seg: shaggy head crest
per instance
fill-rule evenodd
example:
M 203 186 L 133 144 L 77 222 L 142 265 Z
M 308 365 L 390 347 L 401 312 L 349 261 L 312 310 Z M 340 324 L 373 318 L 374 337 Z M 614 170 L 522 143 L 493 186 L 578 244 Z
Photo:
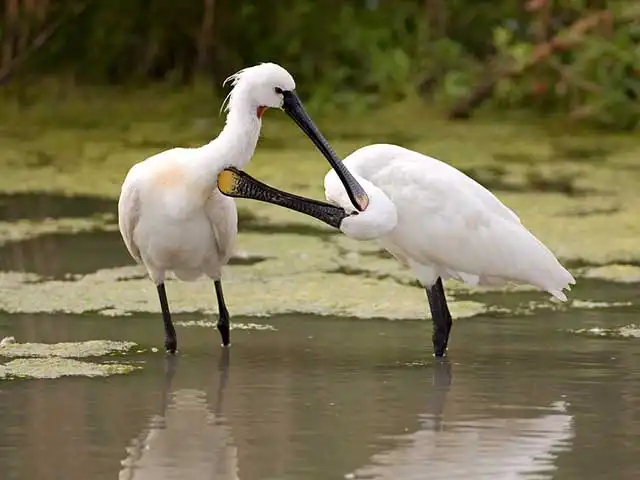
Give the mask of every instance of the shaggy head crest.
M 220 112 L 225 111 L 229 112 L 231 101 L 236 93 L 241 90 L 254 90 L 263 94 L 267 90 L 272 91 L 276 88 L 286 91 L 291 91 L 295 89 L 295 81 L 289 72 L 281 66 L 274 63 L 260 63 L 260 64 L 242 69 L 226 78 L 223 83 L 223 88 L 230 84 L 232 88 L 228 95 L 225 98 L 221 106 Z

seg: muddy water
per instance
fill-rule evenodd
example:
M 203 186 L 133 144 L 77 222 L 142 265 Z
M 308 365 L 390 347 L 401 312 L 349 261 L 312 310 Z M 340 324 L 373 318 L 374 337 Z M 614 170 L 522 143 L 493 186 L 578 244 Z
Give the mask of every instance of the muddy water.
M 16 231 L 6 228 L 0 249 L 0 338 L 13 335 L 18 343 L 54 344 L 98 340 L 136 342 L 128 352 L 48 364 L 46 357 L 32 375 L 57 378 L 26 379 L 10 374 L 0 380 L 0 478 L 10 480 L 87 478 L 96 479 L 474 479 L 552 478 L 561 479 L 633 479 L 640 469 L 640 336 L 638 298 L 639 269 L 622 254 L 617 266 L 573 265 L 579 284 L 571 294 L 572 303 L 559 308 L 536 291 L 478 292 L 447 286 L 455 321 L 449 360 L 439 364 L 430 357 L 430 327 L 424 295 L 392 259 L 367 244 L 352 243 L 312 223 L 263 222 L 260 218 L 245 217 L 237 254 L 224 281 L 234 325 L 231 350 L 225 356 L 213 325 L 215 298 L 209 283 L 167 283 L 180 341 L 180 354 L 172 360 L 154 349 L 162 345 L 162 327 L 154 291 L 140 270 L 134 272 L 114 225 L 108 200 L 88 202 L 76 210 L 79 200 L 25 195 L 2 197 L 5 223 L 38 221 Z M 137 367 L 128 373 L 90 379 L 86 361 L 101 367 L 117 363 Z M 81 229 L 66 219 L 90 219 Z M 9 362 L 0 349 L 0 375 Z
M 396 322 L 293 315 L 257 320 L 272 329 L 235 329 L 228 358 L 223 357 L 214 328 L 178 326 L 182 352 L 173 362 L 150 349 L 161 342 L 161 325 L 158 316 L 142 315 L 106 320 L 95 315 L 1 315 L 0 334 L 10 332 L 24 341 L 55 342 L 101 338 L 136 342 L 141 347 L 123 358 L 144 368 L 131 374 L 103 379 L 14 380 L 0 383 L 0 470 L 4 479 L 110 478 L 197 479 L 308 479 L 353 478 L 397 479 L 504 478 L 637 478 L 640 428 L 640 345 L 636 341 L 566 331 L 593 327 L 612 328 L 637 321 L 637 312 L 621 308 L 605 312 L 554 313 L 527 317 L 477 318 L 456 322 L 450 360 L 442 365 L 429 358 L 429 324 L 419 321 Z M 190 321 L 191 315 L 177 315 L 177 322 Z M 257 319 L 236 318 L 236 324 Z

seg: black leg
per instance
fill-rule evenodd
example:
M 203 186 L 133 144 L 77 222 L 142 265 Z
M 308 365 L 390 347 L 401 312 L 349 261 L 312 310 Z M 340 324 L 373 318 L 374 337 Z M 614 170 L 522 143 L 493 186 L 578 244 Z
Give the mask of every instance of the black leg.
M 217 329 L 219 330 L 221 337 L 223 346 L 229 346 L 230 342 L 230 337 L 229 314 L 225 302 L 222 289 L 222 285 L 220 280 L 216 280 L 214 283 L 218 304 L 219 315 L 219 319 L 217 323 Z
M 436 289 L 440 300 L 442 309 L 445 315 L 446 334 L 445 351 L 447 347 L 452 327 L 452 317 L 450 312 L 448 308 L 446 297 L 443 285 L 442 279 L 439 277 L 434 286 L 434 289 Z
M 159 297 L 162 311 L 165 333 L 165 350 L 169 353 L 174 354 L 177 348 L 177 341 L 175 328 L 172 322 L 164 283 L 160 283 L 157 287 Z
M 435 284 L 429 288 L 425 288 L 433 320 L 433 331 L 432 340 L 434 348 L 434 353 L 436 357 L 441 357 L 445 354 L 448 343 L 449 335 L 452 324 L 452 319 L 447 306 L 442 280 L 439 277 Z

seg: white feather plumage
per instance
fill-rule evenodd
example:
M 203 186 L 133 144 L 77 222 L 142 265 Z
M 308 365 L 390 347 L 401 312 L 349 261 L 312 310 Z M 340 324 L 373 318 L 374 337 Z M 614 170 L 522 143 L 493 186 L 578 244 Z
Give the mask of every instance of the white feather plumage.
M 417 277 L 425 287 L 431 287 L 439 276 L 444 280 L 454 278 L 471 284 L 494 285 L 510 281 L 530 284 L 548 292 L 562 301 L 567 301 L 563 291 L 575 283 L 573 276 L 561 265 L 550 250 L 522 225 L 517 215 L 480 184 L 453 167 L 434 158 L 394 145 L 376 144 L 361 148 L 344 159 L 344 163 L 369 194 L 371 203 L 367 211 L 343 220 L 341 228 L 347 235 L 357 238 L 360 231 L 370 229 L 365 238 L 377 238 L 383 247 L 414 271 Z M 353 211 L 343 186 L 332 169 L 325 177 L 325 192 L 327 200 L 348 210 Z M 397 220 L 395 224 L 371 229 L 371 224 L 378 217 L 376 202 L 389 208 L 389 201 L 395 208 Z

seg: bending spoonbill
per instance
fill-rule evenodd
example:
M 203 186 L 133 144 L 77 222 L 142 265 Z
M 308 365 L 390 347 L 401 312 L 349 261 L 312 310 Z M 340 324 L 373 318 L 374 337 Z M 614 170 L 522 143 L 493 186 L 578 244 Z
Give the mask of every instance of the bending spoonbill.
M 531 284 L 563 301 L 567 300 L 563 290 L 576 282 L 574 278 L 558 261 L 549 249 L 522 225 L 517 215 L 480 184 L 448 164 L 411 150 L 394 145 L 378 144 L 359 148 L 343 161 L 369 197 L 369 206 L 359 213 L 350 205 L 348 197 L 333 169 L 324 178 L 325 195 L 330 204 L 300 197 L 274 189 L 237 170 L 227 169 L 217 178 L 220 191 L 227 196 L 248 198 L 275 204 L 312 216 L 339 229 L 349 237 L 359 240 L 377 239 L 382 246 L 404 265 L 410 267 L 425 289 L 434 324 L 432 341 L 436 358 L 445 356 L 452 325 L 452 318 L 447 305 L 442 281 L 451 278 L 475 285 L 500 285 L 508 281 Z
M 243 168 L 254 154 L 260 131 L 262 115 L 267 108 L 280 108 L 286 112 L 314 143 L 345 182 L 345 187 L 357 210 L 366 208 L 368 200 L 362 188 L 345 168 L 306 112 L 295 91 L 295 81 L 283 67 L 272 63 L 264 63 L 239 71 L 224 81 L 232 83 L 232 90 L 225 101 L 227 113 L 225 126 L 217 138 L 199 148 L 174 148 L 154 155 L 132 166 L 123 183 L 118 206 L 120 232 L 125 244 L 132 257 L 145 267 L 151 280 L 156 284 L 164 322 L 166 351 L 174 354 L 177 347 L 176 333 L 171 318 L 164 282 L 166 271 L 173 271 L 180 280 L 192 282 L 204 274 L 214 281 L 219 311 L 218 327 L 224 347 L 229 345 L 229 316 L 222 291 L 221 270 L 231 256 L 237 232 L 237 212 L 234 201 L 221 195 L 216 186 L 217 176 L 226 167 Z

